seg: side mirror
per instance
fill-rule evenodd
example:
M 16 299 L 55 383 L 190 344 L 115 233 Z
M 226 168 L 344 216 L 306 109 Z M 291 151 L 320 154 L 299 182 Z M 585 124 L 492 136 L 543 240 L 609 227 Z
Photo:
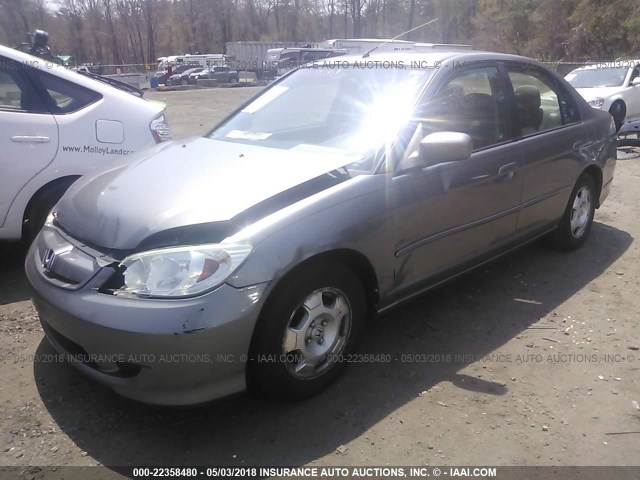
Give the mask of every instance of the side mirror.
M 421 140 L 418 151 L 414 154 L 418 157 L 414 161 L 414 163 L 424 167 L 437 164 L 467 160 L 470 158 L 473 147 L 473 142 L 471 138 L 468 134 L 456 132 L 436 132 L 426 136 Z
M 640 76 L 638 76 L 631 82 L 631 86 L 640 86 Z

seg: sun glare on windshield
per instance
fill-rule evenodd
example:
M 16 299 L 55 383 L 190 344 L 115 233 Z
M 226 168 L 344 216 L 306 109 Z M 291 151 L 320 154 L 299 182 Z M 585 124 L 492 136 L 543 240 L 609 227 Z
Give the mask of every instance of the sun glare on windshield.
M 372 157 L 397 136 L 398 130 L 409 118 L 418 96 L 434 71 L 427 69 L 418 70 L 394 66 L 387 68 L 358 68 L 349 64 L 338 66 L 329 63 L 328 66 L 300 69 L 267 90 L 211 134 L 209 138 L 225 141 L 286 150 L 314 147 L 324 150 L 331 149 L 358 161 L 362 164 L 373 164 Z

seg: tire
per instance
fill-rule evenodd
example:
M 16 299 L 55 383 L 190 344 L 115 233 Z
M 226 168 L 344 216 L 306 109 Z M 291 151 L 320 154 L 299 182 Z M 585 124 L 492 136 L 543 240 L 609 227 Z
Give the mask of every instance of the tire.
M 182 79 L 180 82 L 180 85 L 184 85 L 182 86 L 188 85 L 188 81 L 186 79 Z
M 230 79 L 230 83 L 235 84 L 239 83 L 239 78 L 237 77 L 231 77 Z
M 548 237 L 551 246 L 560 250 L 574 250 L 580 247 L 586 240 L 590 232 L 592 226 L 597 198 L 597 194 L 595 182 L 592 176 L 588 174 L 582 174 L 579 178 L 575 185 L 562 218 L 556 229 Z
M 624 102 L 618 100 L 613 103 L 608 112 L 613 116 L 616 128 L 616 131 L 619 131 L 623 124 L 626 116 L 626 106 Z
M 346 366 L 344 356 L 353 351 L 366 317 L 366 302 L 363 288 L 356 274 L 340 263 L 331 262 L 308 266 L 284 279 L 276 288 L 265 306 L 254 332 L 247 369 L 247 379 L 249 387 L 260 391 L 271 397 L 290 400 L 299 400 L 316 394 L 336 379 Z
M 52 185 L 41 192 L 38 192 L 29 204 L 25 213 L 23 225 L 23 239 L 27 245 L 31 244 L 43 226 L 47 217 L 55 205 L 74 181 L 66 182 L 67 181 Z

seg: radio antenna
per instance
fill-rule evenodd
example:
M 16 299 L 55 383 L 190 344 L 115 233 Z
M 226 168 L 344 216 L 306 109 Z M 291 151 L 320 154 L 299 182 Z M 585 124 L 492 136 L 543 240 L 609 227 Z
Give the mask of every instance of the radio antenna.
M 385 45 L 403 36 L 416 30 L 438 21 L 438 18 L 436 18 L 431 20 L 413 28 L 398 35 L 377 45 L 373 48 L 364 54 L 362 58 L 368 58 L 371 53 L 380 47 Z

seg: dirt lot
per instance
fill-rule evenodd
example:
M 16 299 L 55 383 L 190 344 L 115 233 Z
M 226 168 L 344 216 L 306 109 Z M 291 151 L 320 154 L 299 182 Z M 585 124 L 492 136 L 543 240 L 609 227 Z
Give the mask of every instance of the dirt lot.
M 16 244 L 0 246 L 0 465 L 127 465 L 131 464 L 316 465 L 622 465 L 637 464 L 640 440 L 640 412 L 632 402 L 640 402 L 640 249 L 635 239 L 640 233 L 640 160 L 619 161 L 613 192 L 605 206 L 598 211 L 590 240 L 577 253 L 557 253 L 537 243 L 377 319 L 367 331 L 360 351 L 391 354 L 392 363 L 355 364 L 326 392 L 301 404 L 279 404 L 244 395 L 195 409 L 164 409 L 145 406 L 123 399 L 62 363 L 33 362 L 33 357 L 53 353 L 43 336 L 22 271 L 22 252 Z M 212 122 L 256 90 L 247 88 L 149 94 L 169 104 L 169 119 L 177 137 L 204 132 Z M 435 354 L 409 363 L 404 354 Z
M 176 138 L 182 138 L 195 135 L 201 135 L 207 132 L 211 127 L 243 102 L 260 91 L 262 87 L 239 87 L 237 88 L 222 88 L 161 92 L 154 92 L 146 94 L 148 99 L 161 101 L 167 104 L 167 117 L 173 133 Z

